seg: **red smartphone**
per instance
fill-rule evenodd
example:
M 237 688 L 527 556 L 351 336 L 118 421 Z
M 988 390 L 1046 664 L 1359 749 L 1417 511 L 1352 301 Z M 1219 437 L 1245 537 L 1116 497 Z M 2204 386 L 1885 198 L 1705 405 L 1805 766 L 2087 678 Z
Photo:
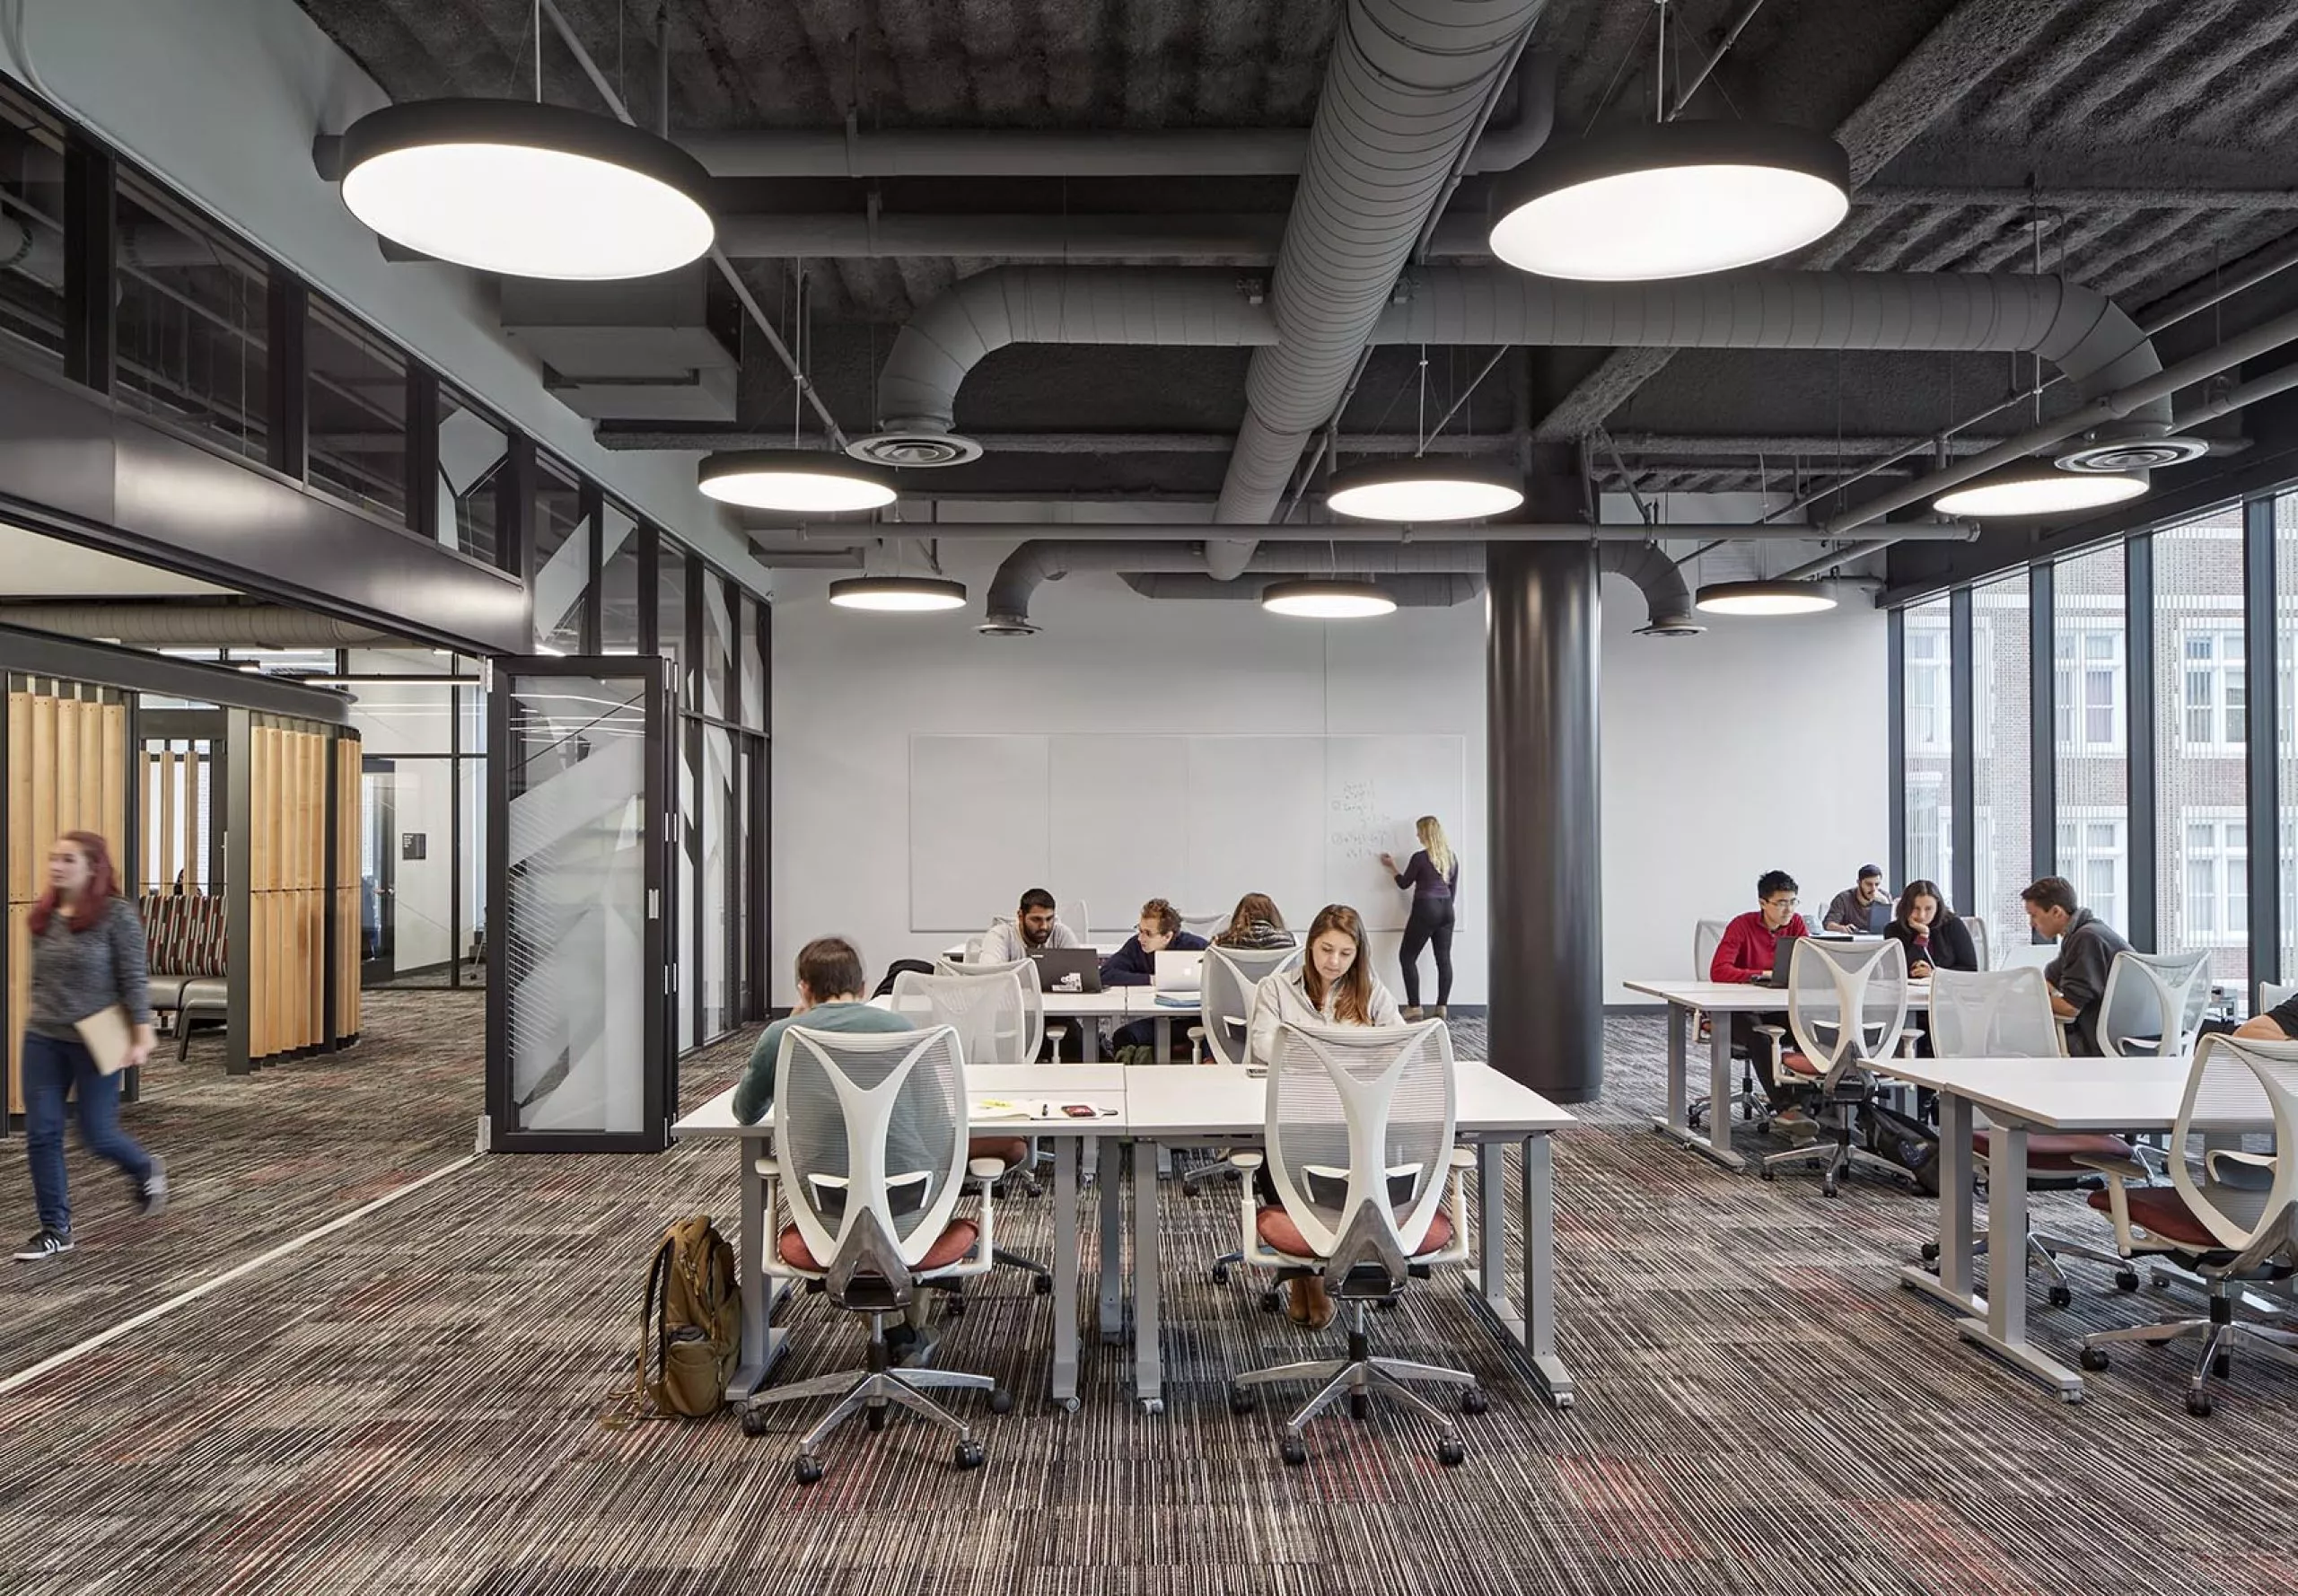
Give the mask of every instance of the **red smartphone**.
M 1063 1106 L 1062 1112 L 1070 1118 L 1095 1118 L 1099 1116 L 1099 1109 L 1090 1105 L 1072 1104 Z

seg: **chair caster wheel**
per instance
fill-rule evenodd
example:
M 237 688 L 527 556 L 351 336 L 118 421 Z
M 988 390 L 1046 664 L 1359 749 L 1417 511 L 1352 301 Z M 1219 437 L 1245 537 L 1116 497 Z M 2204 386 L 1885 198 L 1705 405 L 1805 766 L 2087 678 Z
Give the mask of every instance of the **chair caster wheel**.
M 797 1484 L 803 1486 L 817 1483 L 823 1478 L 824 1469 L 817 1459 L 802 1455 L 794 1462 L 793 1469 L 794 1477 Z
M 2103 1350 L 2086 1346 L 2080 1351 L 2078 1359 L 2080 1366 L 2084 1371 L 2092 1372 L 2104 1372 L 2109 1365 L 2109 1355 Z
M 1142 1399 L 1140 1406 L 1144 1415 L 1152 1416 L 1162 1416 L 1165 1410 L 1165 1406 L 1162 1399 L 1156 1398 Z
M 1825 1196 L 1833 1198 L 1839 1196 L 1839 1188 L 1837 1183 L 1832 1181 L 1823 1182 L 1822 1189 Z
M 886 1407 L 870 1407 L 864 1408 L 864 1416 L 866 1428 L 873 1433 L 882 1432 L 888 1421 L 889 1410 Z
M 2073 1301 L 2073 1294 L 2069 1287 L 2059 1285 L 2052 1285 L 2048 1292 L 2048 1301 L 2053 1308 L 2065 1308 L 2070 1306 Z
M 1441 1465 L 1447 1468 L 1458 1468 L 1465 1460 L 1465 1451 L 1463 1443 L 1456 1438 L 1446 1438 L 1438 1443 L 1437 1457 Z
M 1767 1182 L 1776 1181 L 1776 1171 L 1768 1167 L 1761 1167 L 1759 1171 L 1760 1179 Z
M 969 1439 L 957 1443 L 952 1460 L 954 1468 L 960 1471 L 969 1471 L 981 1467 L 986 1460 L 985 1451 L 978 1442 Z
M 1081 1399 L 1074 1397 L 1058 1399 L 1057 1404 L 1065 1414 L 1073 1415 L 1080 1411 L 1082 1405 Z
M 959 1319 L 965 1315 L 967 1309 L 966 1299 L 961 1295 L 952 1294 L 948 1299 L 944 1308 L 944 1317 L 950 1319 Z
M 990 1394 L 987 1406 L 992 1413 L 1003 1415 L 1010 1412 L 1014 1405 L 1014 1399 L 1012 1392 L 1004 1388 L 996 1388 Z
M 1033 1290 L 1036 1295 L 1043 1296 L 1051 1294 L 1053 1285 L 1050 1275 L 1033 1275 Z
M 1211 1268 L 1211 1278 L 1214 1285 L 1228 1285 L 1231 1277 L 1229 1265 L 1216 1262 Z
M 2230 1377 L 2232 1371 L 2231 1358 L 2226 1354 L 2219 1354 L 2212 1359 L 2211 1372 L 2214 1376 L 2222 1380 Z
M 1470 1386 L 1462 1393 L 1460 1402 L 1460 1412 L 1469 1415 L 1477 1415 L 1487 1412 L 1489 1406 L 1488 1394 L 1480 1387 Z
M 2204 1391 L 2189 1391 L 2186 1399 L 2187 1411 L 2192 1416 L 2199 1418 L 2209 1416 L 2213 1410 L 2213 1399 Z
M 745 1406 L 741 1413 L 741 1424 L 744 1434 L 752 1437 L 762 1436 L 769 1431 L 770 1424 L 767 1410 L 761 1407 Z
M 1283 1460 L 1287 1466 L 1301 1467 L 1306 1464 L 1308 1457 L 1305 1444 L 1300 1438 L 1288 1435 L 1280 1444 L 1280 1454 Z
M 2132 1270 L 2124 1270 L 2117 1273 L 2114 1278 L 2114 1284 L 2118 1290 L 2127 1293 L 2135 1293 L 2139 1289 L 2141 1282 L 2138 1274 Z
M 1228 1393 L 1229 1408 L 1232 1414 L 1241 1416 L 1252 1414 L 1258 1410 L 1258 1399 L 1249 1388 L 1232 1385 Z
M 1284 1306 L 1282 1293 L 1276 1288 L 1263 1290 L 1259 1301 L 1260 1309 L 1265 1312 L 1276 1312 L 1281 1311 Z
M 1935 1263 L 1940 1256 L 1940 1246 L 1935 1242 L 1925 1242 L 1920 1249 L 1920 1255 L 1925 1263 Z
M 1368 1395 L 1361 1391 L 1352 1393 L 1350 1397 L 1350 1413 L 1352 1419 L 1362 1423 L 1369 1417 L 1371 1410 L 1371 1402 Z

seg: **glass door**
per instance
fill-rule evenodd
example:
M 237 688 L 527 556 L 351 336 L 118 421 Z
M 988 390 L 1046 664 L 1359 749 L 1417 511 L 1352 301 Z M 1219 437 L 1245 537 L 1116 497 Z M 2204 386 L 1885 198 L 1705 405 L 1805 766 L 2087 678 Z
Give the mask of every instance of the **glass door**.
M 676 987 L 668 928 L 674 924 L 670 862 L 675 813 L 670 760 L 670 674 L 667 662 L 641 656 L 498 659 L 488 680 L 487 1144 L 501 1150 L 656 1151 L 665 1146 L 677 1098 L 667 1033 Z
M 370 756 L 362 759 L 364 826 L 361 854 L 360 908 L 362 986 L 372 986 L 389 982 L 395 973 L 395 911 L 396 817 L 394 768 L 391 759 Z

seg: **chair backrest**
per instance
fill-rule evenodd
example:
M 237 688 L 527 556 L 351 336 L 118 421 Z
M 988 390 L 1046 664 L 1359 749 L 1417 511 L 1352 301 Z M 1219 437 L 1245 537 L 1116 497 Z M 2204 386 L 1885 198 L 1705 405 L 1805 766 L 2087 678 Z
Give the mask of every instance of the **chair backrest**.
M 2062 1053 L 2062 1037 L 2049 1004 L 2048 988 L 2039 969 L 2022 968 L 1993 971 L 1934 970 L 1931 984 L 1929 1025 L 1933 1048 L 1939 1057 L 2044 1057 Z
M 1295 968 L 1303 954 L 1300 947 L 1258 950 L 1214 946 L 1207 949 L 1201 974 L 1200 998 L 1205 1041 L 1219 1063 L 1234 1065 L 1248 1063 L 1249 1032 L 1257 988 L 1263 978 Z
M 1708 981 L 1712 970 L 1714 956 L 1728 926 L 1728 920 L 1722 918 L 1705 918 L 1696 921 L 1693 945 L 1693 980 Z
M 1962 916 L 1961 919 L 1970 936 L 1976 959 L 1977 969 L 1981 971 L 1993 969 L 1990 945 L 1990 934 L 1986 921 L 1978 916 Z
M 1806 938 L 1794 940 L 1787 1003 L 1790 1025 L 1800 1049 L 1829 1074 L 1839 1065 L 1884 1058 L 1895 1049 L 1905 1030 L 1908 995 L 1904 946 L 1894 939 L 1851 943 Z
M 1180 913 L 1179 917 L 1184 929 L 1209 939 L 1213 934 L 1226 927 L 1232 916 L 1227 910 L 1206 914 Z
M 2254 1014 L 2264 1014 L 2298 994 L 2298 983 L 2284 984 L 2260 981 L 2258 986 L 2258 1001 Z
M 2294 1196 L 2298 1196 L 2298 1041 L 2264 1041 L 2214 1034 L 2202 1039 L 2190 1065 L 2171 1145 L 2170 1171 L 2174 1186 L 2197 1218 L 2225 1248 L 2245 1250 L 2271 1225 L 2289 1223 Z M 2229 1156 L 2236 1142 L 2271 1129 L 2271 1149 L 2241 1157 Z M 2284 1251 L 2289 1251 L 2292 1239 L 2285 1230 Z
M 1057 923 L 1069 927 L 1083 941 L 1090 943 L 1092 938 L 1092 922 L 1086 901 L 1080 899 L 1062 901 L 1057 904 L 1056 913 Z
M 2041 971 L 2057 958 L 2059 948 L 2056 943 L 2042 943 L 2013 942 L 2002 951 L 2000 968 L 2030 968 Z
M 1390 1281 L 1401 1280 L 1443 1196 L 1455 1127 L 1455 1082 L 1449 1031 L 1443 1022 L 1432 1020 L 1403 1027 L 1330 1027 L 1287 1023 L 1280 1030 L 1265 1101 L 1267 1168 L 1282 1204 L 1336 1282 L 1358 1264 L 1378 1263 Z
M 994 966 L 987 976 L 952 966 L 929 973 L 905 971 L 896 976 L 890 1000 L 893 1008 L 918 1026 L 946 1025 L 957 1031 L 965 1057 L 980 1064 L 1018 1064 L 1036 1062 L 1045 1032 L 1042 1000 L 1034 969 Z
M 897 1034 L 829 1032 L 792 1026 L 785 1031 L 777 1062 L 775 1137 L 792 1218 L 814 1258 L 824 1262 L 832 1298 L 845 1305 L 846 1286 L 858 1276 L 874 1276 L 906 1302 L 909 1274 L 943 1234 L 960 1194 L 967 1162 L 969 1120 L 961 1043 L 947 1025 Z
M 2118 952 L 2112 962 L 2094 1030 L 2099 1051 L 2109 1057 L 2170 1057 L 2184 1055 L 2192 1046 L 2209 999 L 2208 950 L 2180 953 Z

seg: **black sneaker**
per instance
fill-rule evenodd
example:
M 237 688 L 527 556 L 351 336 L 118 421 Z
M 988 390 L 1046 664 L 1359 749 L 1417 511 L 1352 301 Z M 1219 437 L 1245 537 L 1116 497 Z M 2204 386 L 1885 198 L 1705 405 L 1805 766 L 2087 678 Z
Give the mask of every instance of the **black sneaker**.
M 13 1258 L 22 1261 L 38 1261 L 73 1251 L 75 1244 L 70 1233 L 44 1227 L 15 1251 Z
M 165 1209 L 168 1198 L 168 1181 L 164 1163 L 154 1155 L 150 1174 L 136 1185 L 136 1194 L 144 1215 L 147 1217 L 156 1216 Z

